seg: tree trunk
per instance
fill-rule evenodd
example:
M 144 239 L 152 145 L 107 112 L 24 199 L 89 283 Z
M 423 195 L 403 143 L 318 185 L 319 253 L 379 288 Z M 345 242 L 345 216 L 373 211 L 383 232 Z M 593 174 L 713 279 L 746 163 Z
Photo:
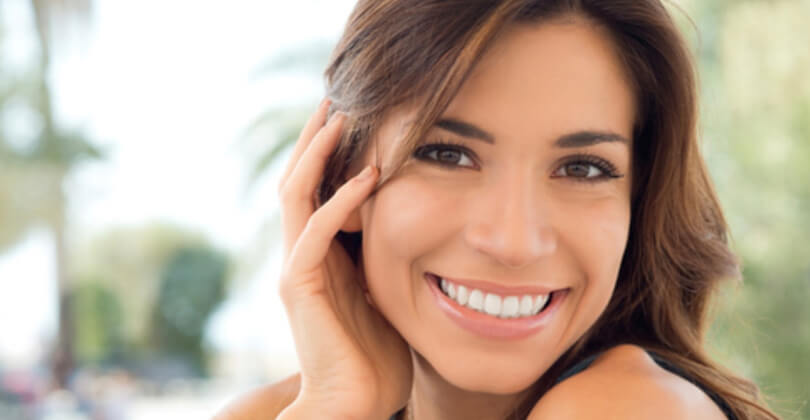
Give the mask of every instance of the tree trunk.
M 68 258 L 66 232 L 66 202 L 63 188 L 58 188 L 57 213 L 52 226 L 52 231 L 54 239 L 54 248 L 56 260 L 56 274 L 58 289 L 58 339 L 54 354 L 52 369 L 55 385 L 61 388 L 67 388 L 70 376 L 75 366 L 73 348 L 73 319 L 71 299 L 72 296 L 68 271 Z

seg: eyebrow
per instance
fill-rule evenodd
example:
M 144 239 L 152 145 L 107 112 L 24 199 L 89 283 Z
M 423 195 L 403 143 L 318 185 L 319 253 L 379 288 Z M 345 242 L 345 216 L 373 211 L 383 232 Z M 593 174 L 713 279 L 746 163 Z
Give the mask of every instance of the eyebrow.
M 562 148 L 575 148 L 584 147 L 606 142 L 620 142 L 629 145 L 630 141 L 626 138 L 614 132 L 587 130 L 562 135 L 554 141 L 554 146 Z M 437 121 L 435 125 L 440 128 L 454 133 L 463 137 L 480 140 L 490 144 L 495 144 L 495 139 L 493 135 L 478 127 L 470 123 L 456 119 L 450 118 L 444 118 Z

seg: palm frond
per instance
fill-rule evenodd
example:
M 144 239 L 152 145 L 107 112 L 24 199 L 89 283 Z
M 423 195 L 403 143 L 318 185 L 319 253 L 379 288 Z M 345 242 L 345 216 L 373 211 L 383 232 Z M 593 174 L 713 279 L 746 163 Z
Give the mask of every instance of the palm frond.
M 320 75 L 328 63 L 329 56 L 333 47 L 332 43 L 322 42 L 318 42 L 286 49 L 276 55 L 268 60 L 256 70 L 255 76 L 260 77 L 270 74 L 275 74 L 292 71 L 302 74 Z

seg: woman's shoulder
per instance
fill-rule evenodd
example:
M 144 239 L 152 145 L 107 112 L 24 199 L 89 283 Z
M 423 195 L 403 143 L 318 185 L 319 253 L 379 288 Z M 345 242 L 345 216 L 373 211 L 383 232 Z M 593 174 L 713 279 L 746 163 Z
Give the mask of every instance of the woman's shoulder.
M 300 387 L 300 374 L 296 373 L 278 382 L 260 387 L 231 403 L 216 415 L 212 420 L 256 420 L 273 419 L 277 417 L 280 412 L 294 401 L 298 394 Z
M 529 415 L 528 420 L 539 420 L 564 418 L 671 419 L 726 420 L 725 416 L 716 404 L 698 387 L 687 380 L 659 366 L 644 349 L 638 346 L 626 344 L 614 347 L 604 352 L 585 370 L 557 384 L 539 400 Z

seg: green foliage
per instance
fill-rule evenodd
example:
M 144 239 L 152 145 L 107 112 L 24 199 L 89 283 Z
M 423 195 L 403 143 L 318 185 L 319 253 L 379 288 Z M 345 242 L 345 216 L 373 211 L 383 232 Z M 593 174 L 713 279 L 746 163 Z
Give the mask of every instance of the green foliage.
M 76 308 L 77 351 L 81 362 L 90 364 L 107 363 L 137 364 L 170 363 L 184 363 L 187 370 L 203 375 L 206 371 L 206 355 L 202 340 L 205 324 L 212 313 L 225 297 L 226 284 L 230 274 L 229 256 L 215 249 L 199 234 L 164 223 L 126 228 L 118 228 L 104 232 L 79 245 L 72 256 L 73 266 L 72 277 L 77 281 Z
M 72 292 L 72 297 L 74 304 L 74 349 L 79 363 L 90 364 L 120 363 L 124 356 L 125 350 L 125 343 L 122 325 L 123 314 L 118 297 L 107 287 L 97 282 L 93 282 L 77 286 Z
M 706 156 L 733 235 L 733 246 L 742 259 L 744 280 L 738 289 L 724 291 L 716 322 L 708 338 L 718 358 L 741 374 L 755 380 L 775 410 L 786 418 L 810 419 L 810 395 L 807 390 L 810 367 L 810 306 L 810 243 L 806 239 L 810 232 L 810 121 L 810 32 L 805 25 L 810 16 L 810 3 L 799 0 L 765 1 L 694 1 L 687 8 L 697 21 L 701 36 L 697 45 L 701 78 L 703 133 Z
M 205 374 L 206 356 L 203 345 L 204 327 L 210 315 L 224 297 L 227 261 L 224 255 L 211 249 L 200 247 L 193 248 L 189 247 L 177 250 L 162 271 L 160 290 L 154 309 L 152 331 L 153 343 L 158 353 L 185 362 L 200 374 Z

